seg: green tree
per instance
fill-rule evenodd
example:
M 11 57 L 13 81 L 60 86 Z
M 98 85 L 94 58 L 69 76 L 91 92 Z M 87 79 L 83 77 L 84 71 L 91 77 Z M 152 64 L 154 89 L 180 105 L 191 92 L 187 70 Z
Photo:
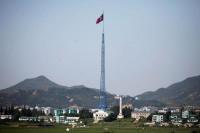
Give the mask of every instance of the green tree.
M 3 112 L 3 107 L 1 105 L 0 109 L 0 113 L 2 116 Z
M 108 122 L 112 122 L 112 121 L 116 120 L 116 115 L 114 113 L 110 113 L 108 117 L 104 118 L 104 121 Z
M 124 116 L 124 118 L 131 118 L 131 114 L 132 110 L 133 109 L 129 108 L 126 107 L 122 109 L 122 112 Z
M 18 121 L 18 120 L 21 115 L 20 116 L 20 111 L 17 109 L 15 109 L 13 113 L 13 119 L 14 121 Z
M 93 116 L 93 114 L 87 109 L 82 109 L 81 111 L 80 109 L 79 115 L 80 119 L 85 119 L 94 117 Z
M 11 105 L 11 115 L 13 115 L 15 111 L 14 107 L 15 106 Z
M 165 121 L 168 122 L 170 121 L 171 111 L 167 111 L 165 115 Z
M 114 114 L 116 116 L 116 118 L 119 113 L 119 106 L 112 106 L 114 107 L 110 107 L 112 108 L 110 109 Z
M 30 109 L 26 109 L 26 116 L 32 116 L 32 113 Z
M 152 113 L 147 117 L 147 121 L 150 122 L 152 121 L 152 116 L 156 113 Z
M 7 115 L 8 115 L 8 110 L 7 105 L 4 111 L 4 114 Z

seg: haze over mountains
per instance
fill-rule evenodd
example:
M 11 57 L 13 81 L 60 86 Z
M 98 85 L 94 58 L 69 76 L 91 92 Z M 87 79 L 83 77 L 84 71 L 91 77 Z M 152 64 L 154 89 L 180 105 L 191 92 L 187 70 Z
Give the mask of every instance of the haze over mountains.
M 5 89 L 0 90 L 0 105 L 4 106 L 7 105 L 28 105 L 33 106 L 37 105 L 41 106 L 62 107 L 73 105 L 77 105 L 83 107 L 95 108 L 98 107 L 99 97 L 99 89 L 89 88 L 82 85 L 69 87 L 60 85 L 53 82 L 44 76 L 40 76 L 35 78 L 25 80 L 15 85 Z M 188 78 L 182 81 L 174 84 L 166 88 L 161 88 L 156 91 L 152 92 L 146 92 L 142 94 L 137 96 L 139 100 L 135 100 L 135 97 L 125 96 L 123 99 L 123 104 L 132 104 L 135 106 L 142 106 L 147 105 L 160 106 L 171 105 L 175 106 L 190 105 L 200 105 L 200 100 L 199 102 L 200 94 L 200 76 L 196 76 L 194 77 Z M 108 106 L 118 105 L 118 100 L 114 98 L 117 95 L 113 94 L 107 93 L 108 102 Z

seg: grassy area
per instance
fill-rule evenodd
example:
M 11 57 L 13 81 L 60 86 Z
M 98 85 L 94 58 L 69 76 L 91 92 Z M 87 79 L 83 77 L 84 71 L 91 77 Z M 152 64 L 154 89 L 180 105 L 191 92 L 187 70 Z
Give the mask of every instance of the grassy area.
M 172 133 L 174 130 L 174 133 L 194 133 L 191 131 L 198 131 L 195 133 L 200 133 L 200 129 L 194 128 L 165 128 L 151 127 L 153 128 L 147 127 L 135 127 L 132 122 L 131 120 L 127 119 L 128 120 L 109 122 L 103 122 L 96 124 L 92 124 L 90 123 L 88 127 L 84 128 L 76 128 L 70 129 L 69 133 Z M 9 123 L 5 124 L 0 124 L 0 133 L 66 133 L 66 128 L 68 128 L 64 125 L 55 125 L 51 127 L 38 127 L 37 124 L 33 123 Z
M 69 133 L 172 133 L 173 130 L 176 133 L 192 133 L 192 131 L 197 131 L 197 133 L 199 133 L 200 131 L 199 129 L 194 129 L 176 128 L 175 129 L 169 128 L 124 128 L 126 127 L 118 128 L 96 128 L 90 127 L 92 128 L 77 128 L 71 129 Z M 67 128 L 63 127 L 59 127 L 43 128 L 15 128 L 13 127 L 9 128 L 3 127 L 5 128 L 0 128 L 0 132 L 3 133 L 63 133 L 67 132 L 64 130 Z

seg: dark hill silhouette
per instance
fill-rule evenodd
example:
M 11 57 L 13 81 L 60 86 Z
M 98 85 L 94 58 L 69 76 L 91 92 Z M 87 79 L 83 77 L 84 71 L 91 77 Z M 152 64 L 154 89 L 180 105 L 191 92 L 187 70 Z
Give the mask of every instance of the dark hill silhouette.
M 163 102 L 169 105 L 190 105 L 199 106 L 200 104 L 200 76 L 195 76 L 186 79 L 180 82 L 173 84 L 166 88 L 161 88 L 153 92 L 146 92 L 142 94 L 137 96 L 139 99 L 146 100 L 155 100 Z

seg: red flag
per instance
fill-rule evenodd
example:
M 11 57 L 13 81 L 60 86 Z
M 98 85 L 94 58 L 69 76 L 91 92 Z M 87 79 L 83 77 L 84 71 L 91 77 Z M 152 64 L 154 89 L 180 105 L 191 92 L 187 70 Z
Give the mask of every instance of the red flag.
M 96 24 L 99 24 L 102 20 L 103 22 L 104 17 L 103 14 L 96 20 Z

